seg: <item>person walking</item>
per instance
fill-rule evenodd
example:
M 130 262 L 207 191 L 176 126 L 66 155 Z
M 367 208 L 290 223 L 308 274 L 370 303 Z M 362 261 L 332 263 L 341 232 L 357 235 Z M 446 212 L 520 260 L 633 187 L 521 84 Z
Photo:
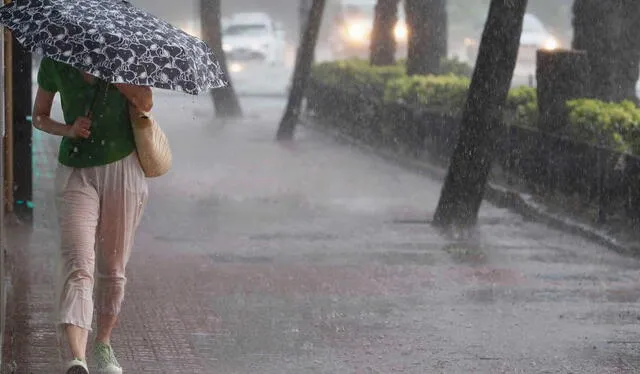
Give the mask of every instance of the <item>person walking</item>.
M 47 0 L 9 1 L 0 7 L 0 23 L 11 30 L 14 40 L 32 52 L 44 56 L 38 72 L 38 86 L 33 113 L 33 124 L 38 129 L 61 137 L 55 185 L 61 240 L 56 302 L 58 335 L 69 350 L 64 369 L 67 374 L 88 374 L 86 352 L 89 333 L 92 327 L 94 308 L 97 313 L 97 329 L 92 357 L 99 374 L 123 373 L 111 346 L 111 335 L 121 309 L 126 280 L 125 272 L 137 228 L 146 205 L 148 193 L 146 179 L 162 176 L 171 168 L 172 156 L 167 136 L 149 113 L 153 106 L 151 87 L 195 95 L 228 85 L 220 63 L 206 43 L 126 1 L 80 0 Z M 64 124 L 51 118 L 51 111 L 56 94 L 60 95 Z
M 61 239 L 56 298 L 56 322 L 61 343 L 69 348 L 71 354 L 64 368 L 66 374 L 88 374 L 86 349 L 94 311 L 94 278 L 96 282 L 95 307 L 97 314 L 97 331 L 93 348 L 92 360 L 98 373 L 119 374 L 123 372 L 111 346 L 111 336 L 119 315 L 124 295 L 126 279 L 125 272 L 137 228 L 147 201 L 148 189 L 144 173 L 137 156 L 129 109 L 147 113 L 153 107 L 151 88 L 127 84 L 109 84 L 66 64 L 45 57 L 41 63 L 37 77 L 38 87 L 33 111 L 35 128 L 62 137 L 59 150 L 55 187 Z M 57 122 L 50 117 L 55 94 L 59 94 L 65 123 Z

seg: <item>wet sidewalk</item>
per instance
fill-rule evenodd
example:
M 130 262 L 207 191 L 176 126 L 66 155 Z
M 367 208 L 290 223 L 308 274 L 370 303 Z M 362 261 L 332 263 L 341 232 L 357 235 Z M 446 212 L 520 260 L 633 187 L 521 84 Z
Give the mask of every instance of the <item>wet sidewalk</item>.
M 244 103 L 249 113 L 244 121 L 223 123 L 213 119 L 208 98 L 191 99 L 175 95 L 160 95 L 157 99 L 157 113 L 172 142 L 176 166 L 168 176 L 150 182 L 151 197 L 129 267 L 128 292 L 113 345 L 127 373 L 266 373 L 386 374 L 397 373 L 636 373 L 640 371 L 640 263 L 576 237 L 527 221 L 506 210 L 484 204 L 477 236 L 463 241 L 446 238 L 423 221 L 434 212 L 442 183 L 399 168 L 307 129 L 301 129 L 294 145 L 284 146 L 272 141 L 283 102 L 276 99 L 251 99 Z M 58 242 L 52 196 L 51 163 L 40 157 L 34 227 L 11 228 L 10 249 L 15 268 L 8 326 L 15 340 L 5 355 L 15 362 L 16 373 L 52 373 L 57 356 L 50 317 L 52 297 L 52 261 Z M 47 137 L 40 137 L 38 145 L 43 155 L 52 148 Z

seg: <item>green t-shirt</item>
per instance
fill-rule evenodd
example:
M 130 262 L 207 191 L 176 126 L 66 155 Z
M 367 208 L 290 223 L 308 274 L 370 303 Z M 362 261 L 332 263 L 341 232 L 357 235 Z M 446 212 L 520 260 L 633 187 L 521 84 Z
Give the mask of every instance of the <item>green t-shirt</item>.
M 128 100 L 112 85 L 107 85 L 104 81 L 96 79 L 94 83 L 87 83 L 84 79 L 81 72 L 68 65 L 45 57 L 41 63 L 38 74 L 38 83 L 41 88 L 52 93 L 60 93 L 61 102 L 65 123 L 69 125 L 73 124 L 77 117 L 86 116 L 90 107 L 92 114 L 91 136 L 86 139 L 73 139 L 64 137 L 61 142 L 59 152 L 59 162 L 64 165 L 77 168 L 91 167 L 105 165 L 122 159 L 135 150 L 135 142 L 128 112 Z

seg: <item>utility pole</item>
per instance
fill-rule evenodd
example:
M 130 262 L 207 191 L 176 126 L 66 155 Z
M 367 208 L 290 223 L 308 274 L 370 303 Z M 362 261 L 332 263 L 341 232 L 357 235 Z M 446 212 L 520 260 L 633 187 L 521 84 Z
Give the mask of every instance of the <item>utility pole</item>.
M 9 30 L 5 28 L 4 33 L 3 73 L 4 79 L 4 125 L 3 138 L 4 174 L 2 179 L 4 183 L 3 205 L 7 213 L 14 217 L 31 219 L 33 205 L 32 200 L 33 193 L 32 168 L 32 128 L 31 124 L 32 98 L 32 66 L 31 53 L 19 45 Z M 3 0 L 5 4 L 11 1 Z
M 8 214 L 13 212 L 13 187 L 14 183 L 13 172 L 13 112 L 12 91 L 13 83 L 12 68 L 13 64 L 12 57 L 12 46 L 13 42 L 9 30 L 5 28 L 3 35 L 3 63 L 4 93 L 3 91 L 4 101 L 3 152 L 3 187 L 3 206 Z
M 13 203 L 16 213 L 20 218 L 31 219 L 33 214 L 33 183 L 32 120 L 31 116 L 32 112 L 32 54 L 13 39 L 13 69 L 12 73 L 13 79 L 12 91 L 13 99 L 13 153 L 14 199 Z
M 0 336 L 5 336 L 5 330 L 7 295 L 7 282 L 5 282 L 6 256 L 5 226 L 4 221 L 5 201 L 5 189 L 0 194 Z M 0 141 L 0 158 L 5 159 L 4 145 L 5 127 L 6 118 L 4 113 L 6 113 L 5 96 L 6 79 L 5 60 L 5 42 L 6 38 L 4 32 L 0 32 L 0 62 L 2 65 L 2 69 L 0 69 L 0 86 L 4 88 L 0 92 L 0 110 L 3 114 L 0 118 L 0 131 L 3 141 Z M 4 171 L 4 162 L 0 162 L 0 178 L 5 186 Z M 4 346 L 2 341 L 0 341 L 0 351 L 4 351 Z M 0 366 L 5 364 L 0 358 Z

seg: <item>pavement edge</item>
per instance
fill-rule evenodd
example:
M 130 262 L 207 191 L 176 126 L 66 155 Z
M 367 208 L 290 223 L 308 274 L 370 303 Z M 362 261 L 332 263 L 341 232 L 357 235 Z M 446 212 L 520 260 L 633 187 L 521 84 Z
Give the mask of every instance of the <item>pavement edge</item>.
M 566 232 L 578 235 L 584 238 L 604 246 L 621 254 L 633 256 L 640 256 L 640 244 L 621 241 L 597 228 L 551 212 L 543 205 L 533 201 L 533 197 L 497 184 L 493 182 L 489 182 L 486 188 L 484 199 L 500 207 L 510 209 L 526 218 Z M 306 127 L 330 136 L 340 142 L 352 145 L 366 152 L 410 170 L 441 180 L 445 178 L 447 172 L 444 168 L 418 160 L 384 149 L 375 148 L 359 140 L 319 124 L 322 121 L 311 118 L 301 118 L 300 123 Z

